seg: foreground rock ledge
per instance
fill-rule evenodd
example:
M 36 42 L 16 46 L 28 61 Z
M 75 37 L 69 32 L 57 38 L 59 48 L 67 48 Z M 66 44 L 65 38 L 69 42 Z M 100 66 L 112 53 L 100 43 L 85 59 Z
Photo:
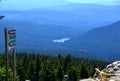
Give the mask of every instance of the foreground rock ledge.
M 108 65 L 107 66 L 104 70 L 104 71 L 108 72 L 112 72 L 116 75 L 109 77 L 111 78 L 107 78 L 108 80 L 109 81 L 120 81 L 120 61 L 116 61 Z M 101 81 L 99 79 L 97 80 L 91 79 L 93 78 L 87 78 L 89 79 L 84 79 L 79 81 Z
M 87 79 L 79 80 L 82 81 L 97 81 L 91 78 L 89 78 Z

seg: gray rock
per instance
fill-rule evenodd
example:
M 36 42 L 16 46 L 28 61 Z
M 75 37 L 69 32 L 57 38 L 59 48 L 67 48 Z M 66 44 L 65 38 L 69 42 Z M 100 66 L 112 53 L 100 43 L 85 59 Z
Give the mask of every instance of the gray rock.
M 116 61 L 108 65 L 107 66 L 105 70 L 109 72 L 114 72 L 115 74 L 115 76 L 111 76 L 110 80 L 111 79 L 112 79 L 116 81 L 120 81 L 120 61 Z
M 118 73 L 120 74 L 120 61 L 116 61 L 111 64 L 107 65 L 106 70 L 107 71 L 111 72 Z

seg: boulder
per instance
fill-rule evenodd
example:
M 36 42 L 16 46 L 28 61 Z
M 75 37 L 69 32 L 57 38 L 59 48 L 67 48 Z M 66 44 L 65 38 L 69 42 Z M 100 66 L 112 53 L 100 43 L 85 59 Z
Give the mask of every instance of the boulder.
M 106 71 L 113 72 L 119 74 L 120 74 L 120 61 L 116 61 L 112 63 L 108 65 L 107 64 Z
M 107 66 L 105 70 L 108 72 L 112 72 L 116 75 L 113 76 L 112 75 L 110 79 L 117 81 L 120 81 L 120 61 L 116 61 L 108 65 Z

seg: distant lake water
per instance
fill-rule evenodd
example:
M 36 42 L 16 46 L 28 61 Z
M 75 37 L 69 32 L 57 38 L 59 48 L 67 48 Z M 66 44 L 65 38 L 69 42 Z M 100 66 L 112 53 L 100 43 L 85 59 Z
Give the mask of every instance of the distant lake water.
M 63 43 L 70 40 L 70 38 L 62 38 L 60 39 L 55 39 L 51 41 L 54 43 Z

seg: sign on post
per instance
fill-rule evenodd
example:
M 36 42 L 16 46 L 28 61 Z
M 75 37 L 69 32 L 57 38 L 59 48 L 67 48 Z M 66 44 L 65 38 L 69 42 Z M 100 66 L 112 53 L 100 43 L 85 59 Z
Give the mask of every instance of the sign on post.
M 13 81 L 16 81 L 16 53 L 15 55 L 16 42 L 15 37 L 16 39 L 16 30 L 9 30 L 7 36 L 8 34 L 8 50 L 13 50 Z
M 16 43 L 16 39 L 15 41 L 16 35 L 16 31 L 14 30 L 9 30 L 8 33 L 8 50 L 11 50 L 15 49 L 16 45 L 15 47 Z
M 9 66 L 8 61 L 8 52 L 9 50 L 13 50 L 13 81 L 16 81 L 16 55 L 15 51 L 16 45 L 16 39 L 15 41 L 16 37 L 16 30 L 9 30 L 8 32 L 6 28 L 4 29 L 5 33 L 5 47 L 6 61 L 6 81 L 9 81 L 8 72 L 9 67 L 7 66 Z

